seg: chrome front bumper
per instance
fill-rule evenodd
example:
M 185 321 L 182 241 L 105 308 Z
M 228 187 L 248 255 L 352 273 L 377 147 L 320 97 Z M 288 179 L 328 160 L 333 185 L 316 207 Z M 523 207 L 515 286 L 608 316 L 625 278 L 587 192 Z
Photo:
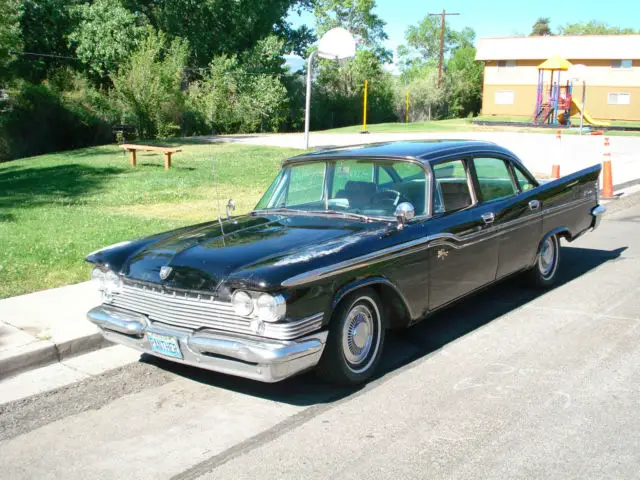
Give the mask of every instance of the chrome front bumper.
M 591 210 L 591 214 L 593 217 L 592 225 L 592 229 L 594 230 L 598 227 L 603 215 L 606 211 L 606 208 L 602 205 L 598 205 Z
M 284 341 L 248 336 L 210 330 L 199 330 L 195 332 L 187 329 L 151 323 L 146 316 L 120 308 L 101 305 L 88 311 L 88 319 L 100 328 L 104 337 L 112 342 L 129 346 L 143 352 L 173 361 L 227 374 L 239 376 L 265 382 L 276 382 L 314 367 L 320 359 L 326 342 L 327 331 L 320 331 L 296 340 Z M 147 332 L 173 337 L 178 341 L 183 357 L 182 359 L 166 356 L 152 350 L 146 335 Z

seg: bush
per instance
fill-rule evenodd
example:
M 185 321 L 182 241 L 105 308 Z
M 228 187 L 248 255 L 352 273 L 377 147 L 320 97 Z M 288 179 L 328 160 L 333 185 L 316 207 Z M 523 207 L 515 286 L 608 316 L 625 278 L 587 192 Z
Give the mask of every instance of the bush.
M 74 98 L 67 98 L 61 93 L 44 84 L 36 85 L 25 83 L 19 89 L 16 96 L 12 96 L 11 108 L 0 114 L 0 161 L 36 155 L 51 152 L 78 148 L 112 142 L 114 137 L 109 123 L 103 120 L 96 112 L 91 110 L 79 95 Z

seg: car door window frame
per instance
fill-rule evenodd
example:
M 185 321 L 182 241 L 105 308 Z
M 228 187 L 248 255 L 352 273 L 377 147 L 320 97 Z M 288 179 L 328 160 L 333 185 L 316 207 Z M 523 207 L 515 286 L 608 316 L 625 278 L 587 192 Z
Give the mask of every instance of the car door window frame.
M 534 189 L 540 185 L 535 178 L 527 171 L 523 168 L 520 167 L 517 163 L 510 159 L 508 161 L 509 168 L 517 189 L 520 194 Z M 533 185 L 532 189 L 526 191 L 521 189 L 516 173 L 516 169 Z
M 431 193 L 428 197 L 429 205 L 429 217 L 453 214 L 462 211 L 466 211 L 476 206 L 479 202 L 471 170 L 471 163 L 470 158 L 466 157 L 455 156 L 441 159 L 437 162 L 429 165 L 431 172 L 430 171 L 431 183 Z M 465 174 L 471 200 L 471 204 L 464 208 L 447 212 L 446 210 L 443 212 L 437 213 L 433 210 L 435 204 L 434 197 L 437 193 L 437 180 L 434 168 L 454 161 L 458 161 L 462 162 Z
M 503 201 L 507 199 L 515 197 L 521 193 L 513 171 L 511 167 L 511 160 L 503 156 L 493 153 L 489 153 L 485 154 L 476 154 L 469 158 L 469 163 L 472 174 L 474 186 L 477 191 L 478 204 L 490 204 L 490 203 Z M 514 190 L 514 193 L 510 195 L 494 199 L 486 200 L 483 197 L 479 182 L 476 168 L 473 160 L 478 159 L 484 159 L 494 159 L 502 161 L 505 165 Z

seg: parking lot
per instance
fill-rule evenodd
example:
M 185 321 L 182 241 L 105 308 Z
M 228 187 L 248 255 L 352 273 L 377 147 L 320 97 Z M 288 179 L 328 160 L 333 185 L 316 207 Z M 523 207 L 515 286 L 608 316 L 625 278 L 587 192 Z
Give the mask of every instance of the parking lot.
M 277 384 L 263 384 L 175 365 L 148 357 L 59 389 L 0 405 L 0 470 L 5 478 L 327 478 L 636 478 L 640 455 L 640 315 L 639 196 L 616 202 L 598 230 L 563 248 L 560 285 L 545 293 L 522 288 L 514 277 L 430 318 L 412 329 L 390 334 L 379 378 L 358 391 L 328 387 L 309 374 Z

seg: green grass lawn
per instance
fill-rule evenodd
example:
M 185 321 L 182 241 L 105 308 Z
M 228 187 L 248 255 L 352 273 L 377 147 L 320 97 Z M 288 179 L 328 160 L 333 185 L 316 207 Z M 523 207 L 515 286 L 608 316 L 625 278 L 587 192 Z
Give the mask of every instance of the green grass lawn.
M 128 157 L 116 146 L 105 146 L 39 156 L 0 164 L 0 298 L 87 280 L 90 269 L 83 261 L 86 254 L 109 244 L 180 226 L 217 218 L 218 212 L 212 173 L 211 155 L 215 158 L 222 214 L 228 198 L 236 200 L 237 214 L 253 208 L 279 169 L 280 160 L 301 152 L 295 150 L 225 144 L 199 144 L 190 142 L 182 146 L 183 152 L 173 155 L 173 167 L 165 173 L 161 154 L 138 152 L 138 167 L 130 168 Z

